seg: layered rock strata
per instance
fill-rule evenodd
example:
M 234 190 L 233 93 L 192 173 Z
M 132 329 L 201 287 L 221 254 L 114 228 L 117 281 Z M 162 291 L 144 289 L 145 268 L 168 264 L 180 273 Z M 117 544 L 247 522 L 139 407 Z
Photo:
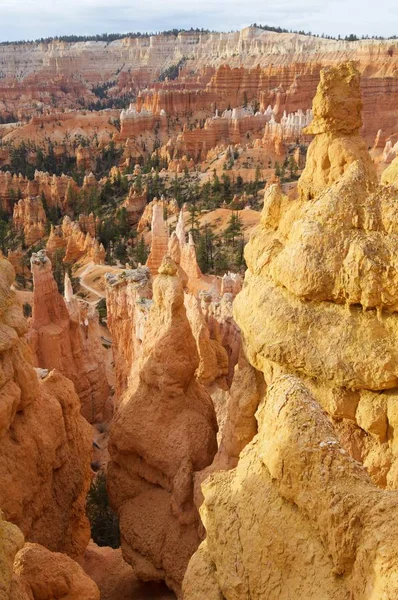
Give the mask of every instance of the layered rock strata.
M 174 262 L 165 256 L 153 285 L 153 304 L 149 313 L 140 356 L 133 365 L 128 388 L 122 398 L 111 428 L 109 444 L 111 459 L 108 469 L 108 484 L 111 501 L 119 516 L 124 558 L 131 564 L 137 576 L 145 580 L 163 580 L 180 596 L 180 587 L 189 558 L 196 549 L 200 540 L 200 521 L 193 499 L 193 474 L 210 464 L 216 451 L 216 421 L 210 396 L 194 376 L 200 362 L 195 343 L 185 311 L 183 287 Z

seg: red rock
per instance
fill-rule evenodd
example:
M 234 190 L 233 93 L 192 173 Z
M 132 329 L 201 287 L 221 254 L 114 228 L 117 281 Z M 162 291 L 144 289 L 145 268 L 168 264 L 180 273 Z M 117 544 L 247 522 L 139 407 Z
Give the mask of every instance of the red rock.
M 36 366 L 46 369 L 56 369 L 72 380 L 80 399 L 82 415 L 90 422 L 101 420 L 104 406 L 110 392 L 105 369 L 105 355 L 101 342 L 98 321 L 98 315 L 95 309 L 84 302 L 80 302 L 72 295 L 69 277 L 66 281 L 66 302 L 58 291 L 57 285 L 53 277 L 51 263 L 44 250 L 32 255 L 31 259 L 34 289 L 33 304 L 33 312 L 28 340 L 32 349 Z

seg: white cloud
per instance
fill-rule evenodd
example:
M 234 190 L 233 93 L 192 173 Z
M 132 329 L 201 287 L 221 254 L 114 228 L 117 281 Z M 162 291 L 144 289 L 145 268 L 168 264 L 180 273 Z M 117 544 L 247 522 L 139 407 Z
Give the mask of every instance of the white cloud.
M 264 0 L 253 0 L 249 3 L 238 0 L 202 0 L 198 2 L 185 0 L 86 0 L 0 0 L 0 40 L 21 39 L 32 39 L 54 35 L 136 31 L 156 31 L 174 28 L 202 27 L 219 30 L 239 29 L 244 24 L 259 23 L 334 35 L 353 33 L 361 34 L 390 35 L 397 33 L 394 26 L 397 21 L 398 11 L 396 0 L 379 0 L 376 7 L 374 0 L 277 0 L 267 5 Z

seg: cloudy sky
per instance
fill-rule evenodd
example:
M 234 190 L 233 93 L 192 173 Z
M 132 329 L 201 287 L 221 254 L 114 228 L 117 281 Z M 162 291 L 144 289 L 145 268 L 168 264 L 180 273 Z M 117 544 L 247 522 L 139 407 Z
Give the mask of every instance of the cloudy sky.
M 200 0 L 31 0 L 0 0 L 0 41 L 36 38 L 69 34 L 88 34 L 135 31 L 159 31 L 174 28 L 202 27 L 222 31 L 242 28 L 254 22 L 282 27 L 335 35 L 345 35 L 350 33 L 388 36 L 398 34 L 398 0 L 272 0 Z

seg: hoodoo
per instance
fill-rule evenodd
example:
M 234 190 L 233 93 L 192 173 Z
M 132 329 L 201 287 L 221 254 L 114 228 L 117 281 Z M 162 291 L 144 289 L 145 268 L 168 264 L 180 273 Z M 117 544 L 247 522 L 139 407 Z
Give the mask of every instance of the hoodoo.
M 93 422 L 100 420 L 103 408 L 110 392 L 106 376 L 104 350 L 101 343 L 98 321 L 98 315 L 95 309 L 73 297 L 69 277 L 66 277 L 66 301 L 60 294 L 53 276 L 51 262 L 47 256 L 45 250 L 32 255 L 31 263 L 34 287 L 32 324 L 29 333 L 29 342 L 34 354 L 34 362 L 37 367 L 48 369 L 57 369 L 73 382 L 81 401 L 81 411 L 88 421 Z
M 235 471 L 215 473 L 203 484 L 204 502 L 200 512 L 208 535 L 191 561 L 184 582 L 184 599 L 249 599 L 292 597 L 303 593 L 306 598 L 347 599 L 394 598 L 398 593 L 396 538 L 398 527 L 395 507 L 398 492 L 380 490 L 398 488 L 396 443 L 397 411 L 396 313 L 398 297 L 395 283 L 396 189 L 377 185 L 376 174 L 360 136 L 360 98 L 359 75 L 351 63 L 323 71 L 313 107 L 314 120 L 310 128 L 316 136 L 309 149 L 307 165 L 299 183 L 300 197 L 292 202 L 274 185 L 266 192 L 261 222 L 244 251 L 248 267 L 243 288 L 234 302 L 234 316 L 242 331 L 247 358 L 262 375 L 269 388 L 256 413 L 258 433 L 241 454 Z
M 111 461 L 108 468 L 108 484 L 111 501 L 119 516 L 124 558 L 132 565 L 137 576 L 144 580 L 164 580 L 178 595 L 188 561 L 200 542 L 201 530 L 199 515 L 193 501 L 194 473 L 210 464 L 216 451 L 216 421 L 211 398 L 194 376 L 200 363 L 194 338 L 185 312 L 183 287 L 175 263 L 168 257 L 164 257 L 153 285 L 153 305 L 149 313 L 141 354 L 133 365 L 128 387 L 123 396 L 115 415 L 110 434 L 110 446 Z

